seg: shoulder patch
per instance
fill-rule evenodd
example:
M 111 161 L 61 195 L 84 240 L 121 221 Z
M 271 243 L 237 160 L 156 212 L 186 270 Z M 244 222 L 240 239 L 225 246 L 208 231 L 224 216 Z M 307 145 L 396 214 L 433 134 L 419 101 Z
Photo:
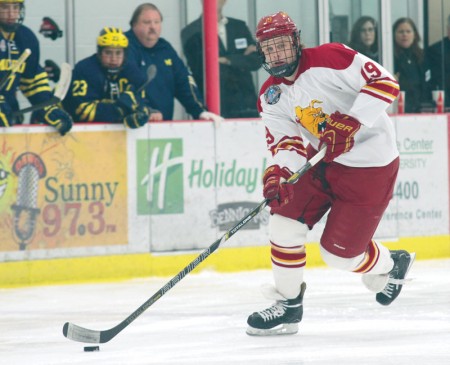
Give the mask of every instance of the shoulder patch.
M 275 104 L 279 101 L 282 92 L 280 87 L 277 85 L 272 85 L 265 91 L 264 96 L 264 98 L 266 102 L 266 103 L 271 105 Z

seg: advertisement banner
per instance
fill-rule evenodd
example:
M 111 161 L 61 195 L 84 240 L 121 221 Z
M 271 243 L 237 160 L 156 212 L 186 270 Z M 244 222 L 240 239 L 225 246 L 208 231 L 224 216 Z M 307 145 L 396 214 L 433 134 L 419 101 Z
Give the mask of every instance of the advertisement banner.
M 261 178 L 267 162 L 264 129 L 260 121 L 227 121 L 216 130 L 212 123 L 180 123 L 149 125 L 149 138 L 143 138 L 142 132 L 130 141 L 130 151 L 136 151 L 133 158 L 136 168 L 136 193 L 130 189 L 130 195 L 136 194 L 136 203 L 130 203 L 130 240 L 135 247 L 141 247 L 149 241 L 151 252 L 205 248 L 240 220 L 262 201 Z M 266 243 L 269 212 L 265 211 L 244 227 L 238 236 L 226 245 L 234 246 Z
M 56 133 L 47 133 L 38 128 L 31 129 L 34 133 L 15 132 L 15 128 L 0 134 L 0 252 L 63 249 L 82 247 L 121 245 L 127 244 L 127 165 L 126 146 L 126 134 L 124 130 L 95 132 L 86 131 L 80 132 L 74 131 L 62 138 Z
M 439 235 L 444 235 L 449 233 L 448 155 L 448 148 L 447 117 L 443 115 L 432 115 L 428 116 L 406 116 L 394 118 L 397 126 L 397 142 L 400 153 L 400 170 L 393 196 L 397 199 L 397 210 L 393 212 L 387 212 L 383 217 L 383 222 L 393 221 L 397 222 L 399 229 L 399 234 L 404 237 Z

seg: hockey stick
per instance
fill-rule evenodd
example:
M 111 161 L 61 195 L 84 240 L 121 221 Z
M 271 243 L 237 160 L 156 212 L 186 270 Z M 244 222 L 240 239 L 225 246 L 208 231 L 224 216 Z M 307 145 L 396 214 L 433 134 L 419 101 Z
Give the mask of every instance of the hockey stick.
M 130 324 L 159 299 L 216 250 L 222 243 L 226 241 L 263 210 L 270 201 L 266 198 L 255 208 L 233 227 L 206 249 L 196 258 L 191 262 L 165 285 L 155 293 L 144 303 L 125 319 L 113 328 L 106 330 L 93 330 L 81 327 L 66 321 L 63 327 L 63 332 L 64 336 L 71 340 L 80 342 L 91 343 L 106 343 L 112 339 Z M 289 178 L 285 183 L 293 184 L 297 182 L 300 178 L 323 158 L 325 154 L 326 148 L 323 148 L 300 169 Z
M 18 58 L 16 63 L 12 66 L 11 70 L 7 73 L 0 82 L 0 90 L 2 90 L 5 86 L 8 81 L 9 78 L 17 72 L 31 54 L 31 50 L 28 48 L 23 51 L 23 52 L 19 58 Z
M 157 73 L 157 69 L 155 65 L 153 64 L 151 64 L 148 68 L 146 72 L 147 78 L 146 82 L 138 88 L 136 94 L 138 94 L 144 90 L 146 86 L 148 86 L 150 82 L 154 79 Z
M 29 112 L 31 112 L 42 109 L 48 106 L 56 104 L 63 100 L 67 93 L 71 83 L 72 71 L 70 64 L 66 63 L 61 63 L 61 70 L 60 79 L 57 85 L 56 85 L 54 93 L 52 97 L 42 102 L 17 111 L 13 113 L 13 117 L 17 117 Z

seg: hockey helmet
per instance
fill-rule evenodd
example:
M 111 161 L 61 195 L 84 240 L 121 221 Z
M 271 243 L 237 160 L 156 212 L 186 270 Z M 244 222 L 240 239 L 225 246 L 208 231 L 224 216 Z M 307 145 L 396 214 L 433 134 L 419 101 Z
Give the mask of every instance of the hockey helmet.
M 108 27 L 104 27 L 97 38 L 97 54 L 99 58 L 102 65 L 110 76 L 114 77 L 121 71 L 124 62 L 122 62 L 120 66 L 116 66 L 112 67 L 102 63 L 102 53 L 105 48 L 115 48 L 124 50 L 124 55 L 129 43 L 128 39 L 125 35 L 120 28 Z
M 18 28 L 23 22 L 25 17 L 25 7 L 24 0 L 0 0 L 0 4 L 18 4 L 20 5 L 20 9 L 19 16 L 15 23 L 5 23 L 4 21 L 0 21 L 0 28 L 2 28 L 5 32 L 10 33 L 15 32 Z
M 97 39 L 97 46 L 100 47 L 126 48 L 128 47 L 128 38 L 124 34 L 120 28 L 108 27 L 104 27 L 100 33 Z
M 286 77 L 291 76 L 297 67 L 301 54 L 302 46 L 300 42 L 300 32 L 296 25 L 287 13 L 283 12 L 279 12 L 272 15 L 266 16 L 259 20 L 256 31 L 257 48 L 263 66 L 266 71 L 273 76 L 278 77 Z M 278 57 L 279 65 L 271 66 L 268 60 L 266 60 L 266 55 L 263 51 L 263 45 L 266 46 L 272 43 L 273 45 L 284 42 L 282 36 L 286 36 L 290 37 L 291 42 L 291 47 L 290 51 L 292 56 L 284 59 Z M 270 53 L 279 53 L 275 51 L 276 47 L 273 47 L 275 49 Z

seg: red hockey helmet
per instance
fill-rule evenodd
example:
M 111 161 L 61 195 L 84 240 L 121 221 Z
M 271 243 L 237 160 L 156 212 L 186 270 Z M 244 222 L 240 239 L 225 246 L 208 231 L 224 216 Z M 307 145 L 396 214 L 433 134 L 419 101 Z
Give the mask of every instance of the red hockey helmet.
M 296 68 L 301 55 L 300 32 L 296 25 L 287 13 L 283 12 L 279 12 L 274 14 L 263 17 L 258 23 L 256 31 L 257 48 L 262 61 L 262 64 L 268 73 L 276 77 L 286 77 L 292 75 Z M 291 51 L 294 57 L 294 58 L 290 63 L 287 58 L 284 64 L 276 66 L 270 66 L 266 59 L 266 54 L 264 54 L 261 44 L 282 36 L 289 36 L 291 39 Z

